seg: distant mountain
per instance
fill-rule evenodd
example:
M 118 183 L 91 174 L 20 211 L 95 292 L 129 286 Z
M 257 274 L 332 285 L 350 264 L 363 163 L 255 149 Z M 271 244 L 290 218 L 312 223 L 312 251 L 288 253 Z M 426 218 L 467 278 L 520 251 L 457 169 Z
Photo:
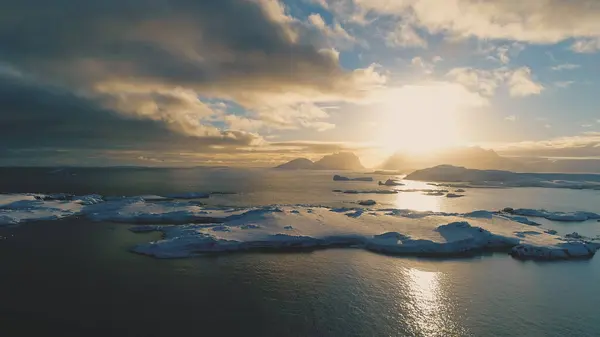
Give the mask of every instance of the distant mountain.
M 517 180 L 519 176 L 519 174 L 510 171 L 492 170 L 485 170 L 471 169 L 449 165 L 439 165 L 437 166 L 418 170 L 407 175 L 405 179 L 410 180 L 444 182 L 473 182 L 494 181 L 503 182 Z
M 304 158 L 298 158 L 278 166 L 275 168 L 284 169 L 314 169 L 314 162 L 308 159 Z
M 298 158 L 278 166 L 275 168 L 286 169 L 307 169 L 320 170 L 318 169 L 327 170 L 348 170 L 359 171 L 364 169 L 364 167 L 361 163 L 359 158 L 353 153 L 347 152 L 341 152 L 325 156 L 314 163 L 308 159 L 304 158 Z
M 365 169 L 357 156 L 353 153 L 349 152 L 342 152 L 338 153 L 325 156 L 314 164 L 316 169 L 341 170 L 352 170 L 356 171 Z
M 401 170 L 407 172 L 414 170 L 440 165 L 447 165 L 462 166 L 477 169 L 492 169 L 521 171 L 525 169 L 525 165 L 515 160 L 498 155 L 494 150 L 486 150 L 479 147 L 462 147 L 460 148 L 446 149 L 428 155 L 418 156 L 413 156 L 401 153 L 396 153 L 383 162 L 380 168 L 387 170 Z

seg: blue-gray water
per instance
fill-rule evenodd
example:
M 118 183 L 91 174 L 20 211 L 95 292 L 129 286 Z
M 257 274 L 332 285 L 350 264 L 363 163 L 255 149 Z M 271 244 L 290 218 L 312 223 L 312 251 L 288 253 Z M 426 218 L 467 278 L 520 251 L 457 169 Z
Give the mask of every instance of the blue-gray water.
M 238 254 L 178 260 L 158 260 L 129 253 L 127 249 L 136 243 L 159 238 L 158 234 L 132 234 L 125 224 L 90 223 L 77 218 L 62 221 L 32 223 L 0 230 L 0 327 L 3 336 L 314 336 L 600 336 L 600 328 L 595 309 L 600 300 L 600 256 L 590 260 L 543 263 L 518 261 L 502 253 L 463 259 L 425 259 L 392 257 L 351 249 L 336 249 L 304 253 Z M 1 169 L 0 192 L 67 192 L 81 194 L 126 195 L 159 194 L 190 191 L 216 191 L 239 192 L 235 195 L 212 196 L 208 201 L 214 204 L 241 205 L 302 203 L 336 205 L 367 198 L 376 199 L 384 207 L 461 211 L 515 207 L 600 211 L 600 192 L 550 189 L 470 189 L 464 198 L 450 199 L 410 193 L 360 196 L 332 193 L 331 189 L 377 189 L 376 183 L 331 182 L 332 172 L 289 172 L 273 170 L 185 169 L 71 169 L 50 174 L 51 169 Z M 544 223 L 564 233 L 576 231 L 585 234 L 599 234 L 600 223 Z

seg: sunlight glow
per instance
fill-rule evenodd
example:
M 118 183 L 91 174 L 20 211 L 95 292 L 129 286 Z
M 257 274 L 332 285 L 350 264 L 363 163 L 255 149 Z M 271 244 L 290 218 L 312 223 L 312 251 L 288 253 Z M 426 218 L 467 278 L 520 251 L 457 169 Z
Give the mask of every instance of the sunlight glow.
M 461 141 L 457 123 L 457 114 L 462 107 L 485 104 L 480 97 L 467 92 L 462 86 L 448 83 L 434 83 L 426 85 L 405 86 L 392 93 L 387 97 L 383 109 L 380 114 L 381 118 L 379 124 L 383 126 L 377 131 L 377 140 L 384 150 L 391 152 L 400 151 L 418 154 L 430 152 L 441 148 L 457 146 Z

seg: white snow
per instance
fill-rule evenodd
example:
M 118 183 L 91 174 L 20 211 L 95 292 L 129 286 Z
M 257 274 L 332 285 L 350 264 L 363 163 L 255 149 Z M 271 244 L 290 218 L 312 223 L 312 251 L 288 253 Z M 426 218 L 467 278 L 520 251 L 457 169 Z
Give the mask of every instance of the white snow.
M 600 214 L 589 212 L 578 211 L 574 212 L 552 212 L 544 210 L 526 209 L 514 209 L 509 212 L 511 214 L 534 217 L 539 217 L 555 221 L 578 222 L 597 219 L 600 219 Z
M 158 228 L 164 233 L 164 239 L 135 246 L 132 250 L 138 253 L 161 258 L 189 257 L 201 254 L 262 249 L 296 249 L 336 247 L 357 247 L 392 254 L 426 255 L 441 256 L 476 253 L 483 250 L 496 249 L 512 250 L 511 254 L 518 258 L 561 259 L 575 257 L 592 256 L 600 245 L 581 238 L 565 242 L 563 238 L 530 227 L 493 214 L 476 213 L 471 217 L 419 213 L 378 211 L 367 212 L 347 209 L 312 208 L 310 213 L 306 207 L 288 206 L 280 208 L 255 209 L 211 228 L 208 224 L 200 225 L 166 226 Z
M 82 197 L 72 196 L 68 197 L 55 195 L 25 194 L 2 194 L 0 197 L 0 226 L 13 225 L 28 221 L 55 220 L 79 214 L 86 206 L 95 204 L 102 201 L 101 197 L 97 195 L 81 196 Z
M 173 201 L 159 202 L 148 202 L 142 198 L 131 197 L 117 201 L 107 202 L 89 207 L 84 210 L 85 215 L 89 218 L 96 221 L 105 221 L 131 223 L 175 223 L 198 222 L 218 222 L 222 219 L 237 213 L 237 209 L 228 208 L 226 209 L 213 209 L 200 206 L 190 202 Z
M 32 200 L 36 200 L 35 195 L 33 194 L 0 194 L 0 207 L 3 207 L 10 204 L 14 202 Z

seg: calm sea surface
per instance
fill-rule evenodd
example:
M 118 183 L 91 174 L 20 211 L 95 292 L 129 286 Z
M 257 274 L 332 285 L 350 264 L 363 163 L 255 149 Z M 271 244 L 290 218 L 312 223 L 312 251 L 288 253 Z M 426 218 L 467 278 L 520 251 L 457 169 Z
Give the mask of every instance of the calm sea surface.
M 133 234 L 127 224 L 93 223 L 78 218 L 60 221 L 29 223 L 11 228 L 0 228 L 0 336 L 393 336 L 600 336 L 597 307 L 600 302 L 600 256 L 590 260 L 545 263 L 517 261 L 504 253 L 461 259 L 423 259 L 385 256 L 354 249 L 335 249 L 303 253 L 237 254 L 176 260 L 158 260 L 129 253 L 130 246 L 159 238 L 157 233 Z M 179 192 L 234 192 L 238 194 L 213 196 L 206 202 L 217 205 L 310 204 L 356 206 L 351 202 L 361 199 L 374 199 L 383 207 L 460 212 L 508 207 L 544 208 L 558 211 L 581 210 L 600 212 L 600 191 L 585 191 L 529 188 L 515 189 L 468 189 L 464 198 L 452 199 L 405 193 L 393 195 L 350 195 L 333 193 L 332 189 L 379 189 L 376 183 L 331 181 L 332 172 L 295 172 L 266 169 L 103 169 L 0 169 L 0 192 L 65 192 L 78 194 L 129 195 L 164 194 Z M 600 235 L 600 222 L 559 223 L 543 222 L 563 234 L 575 231 L 588 235 Z M 406 188 L 428 188 L 424 183 L 412 183 Z M 372 176 L 377 180 L 386 180 L 387 176 Z

